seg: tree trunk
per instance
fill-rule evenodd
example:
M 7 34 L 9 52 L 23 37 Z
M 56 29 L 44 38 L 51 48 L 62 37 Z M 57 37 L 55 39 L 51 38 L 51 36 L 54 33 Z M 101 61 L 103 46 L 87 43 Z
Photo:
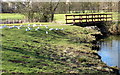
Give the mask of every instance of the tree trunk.
M 51 23 L 54 19 L 54 12 L 52 12 L 51 15 Z
M 53 7 L 51 2 L 50 6 L 51 16 L 51 23 L 54 19 L 54 14 L 58 6 L 60 0 L 59 0 L 57 4 Z

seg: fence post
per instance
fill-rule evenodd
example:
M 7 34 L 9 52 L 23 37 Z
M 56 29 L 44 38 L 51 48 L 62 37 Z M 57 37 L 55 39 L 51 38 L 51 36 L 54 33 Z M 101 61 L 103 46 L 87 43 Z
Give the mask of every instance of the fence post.
M 66 25 L 67 23 L 67 15 L 65 15 L 66 17 Z
M 100 18 L 98 13 L 98 21 L 99 23 L 99 18 Z
M 94 23 L 95 21 L 95 13 L 93 17 Z
M 107 21 L 107 13 L 106 15 L 106 23 Z
M 73 24 L 75 24 L 75 15 L 73 15 Z
M 92 15 L 92 23 L 93 21 L 93 13 Z
M 86 15 L 86 24 L 87 22 L 87 13 Z
M 113 22 L 112 13 L 111 15 L 111 19 Z
M 103 22 L 105 20 L 104 13 L 103 15 Z
M 79 23 L 81 23 L 81 16 L 79 14 Z
M 99 14 L 99 21 L 101 21 L 101 14 Z

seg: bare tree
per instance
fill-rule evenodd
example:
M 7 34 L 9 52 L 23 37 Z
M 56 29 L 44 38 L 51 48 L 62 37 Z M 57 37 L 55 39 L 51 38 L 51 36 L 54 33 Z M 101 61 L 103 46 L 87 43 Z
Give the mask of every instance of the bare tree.
M 47 22 L 50 21 L 52 22 L 54 19 L 54 15 L 57 8 L 59 4 L 59 2 L 54 2 L 50 1 L 52 2 L 43 2 L 45 3 L 38 2 L 40 3 L 34 2 L 33 4 L 34 10 L 35 10 L 37 15 L 38 17 L 36 17 L 36 18 L 40 19 L 39 17 L 41 17 L 42 20 L 43 18 L 43 21 Z
M 50 7 L 51 19 L 50 21 L 52 22 L 54 19 L 54 15 L 57 8 L 59 4 L 59 2 L 60 0 L 58 2 L 54 2 L 54 4 L 52 1 L 49 3 Z
M 26 2 L 17 2 L 17 4 L 16 5 L 18 10 L 16 11 L 23 14 L 27 16 L 28 21 L 32 22 L 36 19 L 40 21 L 41 20 L 46 22 L 51 21 L 55 20 L 54 19 L 54 15 L 57 8 L 59 4 L 59 0 L 58 2 L 51 2 L 53 1 L 49 2 L 35 2 L 30 1 Z
M 30 1 L 26 2 L 16 2 L 16 6 L 17 8 L 16 12 L 19 13 L 24 14 L 27 18 L 29 22 L 33 22 L 34 13 L 35 13 L 33 5 L 32 7 L 32 2 Z

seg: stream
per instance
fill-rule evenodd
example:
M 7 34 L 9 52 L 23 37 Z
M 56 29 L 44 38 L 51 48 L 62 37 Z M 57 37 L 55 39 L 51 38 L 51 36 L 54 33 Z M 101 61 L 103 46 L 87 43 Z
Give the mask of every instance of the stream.
M 120 36 L 110 36 L 110 37 L 103 39 L 99 42 L 100 47 L 100 51 L 99 49 L 98 53 L 101 57 L 101 60 L 109 66 L 116 66 L 120 68 Z M 120 75 L 120 70 L 119 73 Z

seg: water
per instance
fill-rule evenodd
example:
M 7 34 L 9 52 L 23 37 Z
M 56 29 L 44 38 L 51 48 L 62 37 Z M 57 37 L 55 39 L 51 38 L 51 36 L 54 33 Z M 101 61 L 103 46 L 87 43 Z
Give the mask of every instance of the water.
M 111 37 L 107 38 L 100 42 L 100 51 L 99 49 L 98 53 L 101 57 L 102 61 L 108 65 L 109 66 L 116 66 L 120 68 L 120 36 L 109 36 Z

